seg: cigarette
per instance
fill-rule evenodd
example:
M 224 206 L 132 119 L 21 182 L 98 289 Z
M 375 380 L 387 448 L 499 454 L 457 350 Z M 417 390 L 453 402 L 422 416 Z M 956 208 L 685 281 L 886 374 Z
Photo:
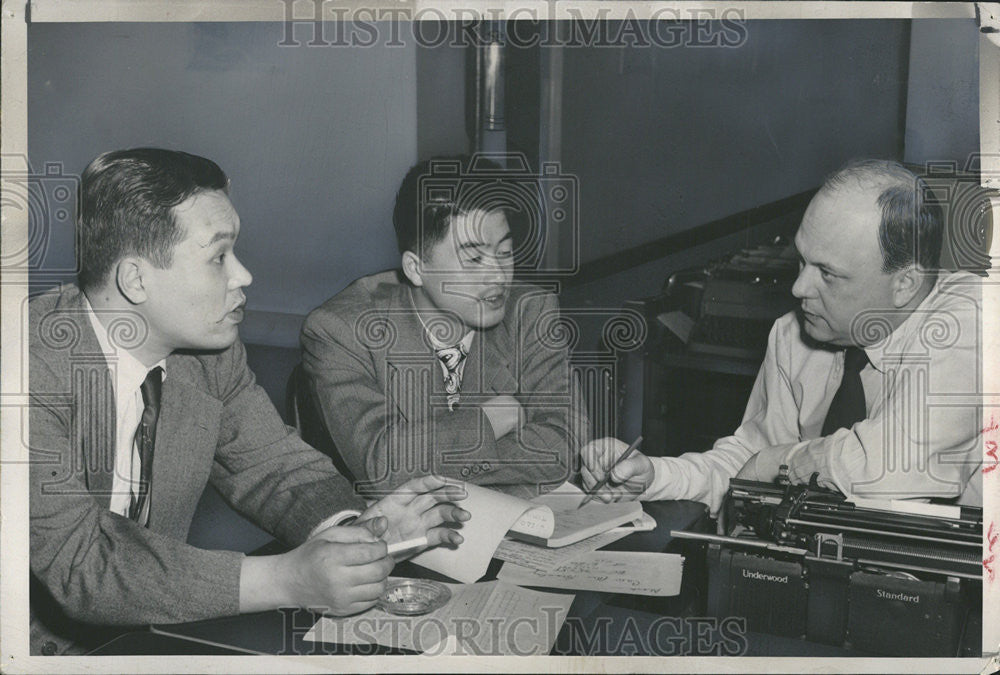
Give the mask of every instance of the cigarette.
M 396 554 L 427 546 L 429 542 L 426 536 L 422 536 L 420 537 L 389 544 L 387 548 L 387 552 L 390 556 Z

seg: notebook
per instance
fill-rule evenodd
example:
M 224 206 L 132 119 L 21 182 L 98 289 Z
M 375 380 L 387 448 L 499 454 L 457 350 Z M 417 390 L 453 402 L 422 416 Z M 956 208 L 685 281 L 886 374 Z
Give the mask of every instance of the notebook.
M 501 540 L 506 536 L 547 547 L 563 547 L 640 518 L 643 513 L 639 502 L 610 503 L 592 502 L 580 507 L 585 495 L 580 489 L 567 483 L 546 495 L 527 500 L 484 487 L 465 483 L 467 497 L 459 504 L 472 514 L 470 520 L 457 526 L 465 541 L 456 548 L 436 547 L 415 556 L 412 562 L 465 583 L 473 583 L 484 575 Z
M 587 494 L 568 482 L 553 491 L 530 500 L 531 505 L 511 527 L 508 534 L 513 538 L 530 543 L 551 548 L 564 547 L 631 521 L 642 518 L 643 513 L 641 505 L 638 501 L 605 503 L 592 501 L 580 507 Z

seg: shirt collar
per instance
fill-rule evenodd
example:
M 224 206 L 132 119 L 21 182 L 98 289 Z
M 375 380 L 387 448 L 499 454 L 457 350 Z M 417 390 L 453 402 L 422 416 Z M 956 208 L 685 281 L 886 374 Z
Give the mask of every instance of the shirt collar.
M 408 289 L 408 296 L 409 302 L 418 319 L 423 328 L 425 334 L 434 349 L 440 349 L 456 346 L 453 344 L 446 344 L 441 341 L 429 330 L 413 300 L 412 289 Z M 471 350 L 471 346 L 474 338 L 475 333 L 475 329 L 470 329 L 463 337 L 460 341 L 467 353 Z
M 435 349 L 440 349 L 450 347 L 454 347 L 455 345 L 450 345 L 440 342 L 431 332 L 427 330 L 425 325 L 424 329 L 429 341 Z M 471 345 L 473 341 L 475 332 L 474 330 L 470 330 L 460 341 L 467 354 L 471 349 Z
M 939 278 L 928 294 L 914 310 L 884 339 L 874 344 L 864 348 L 872 366 L 880 372 L 884 372 L 886 360 L 889 356 L 900 353 L 899 345 L 908 342 L 915 332 L 919 330 L 926 315 L 934 310 L 929 307 L 936 301 L 941 285 Z
M 87 314 L 97 338 L 100 348 L 110 367 L 114 364 L 113 368 L 114 376 L 113 380 L 116 393 L 120 391 L 128 392 L 137 391 L 149 372 L 156 367 L 163 369 L 163 380 L 166 376 L 165 358 L 148 369 L 125 348 L 113 346 L 107 330 L 96 315 L 88 299 L 84 293 L 83 300 Z

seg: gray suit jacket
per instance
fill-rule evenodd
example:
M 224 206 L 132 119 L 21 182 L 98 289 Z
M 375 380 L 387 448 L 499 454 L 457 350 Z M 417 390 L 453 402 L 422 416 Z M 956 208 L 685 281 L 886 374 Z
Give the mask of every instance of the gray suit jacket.
M 312 395 L 332 440 L 356 479 L 358 490 L 378 494 L 412 477 L 432 472 L 490 486 L 524 496 L 536 495 L 570 478 L 579 447 L 589 439 L 589 423 L 572 376 L 568 352 L 559 338 L 561 326 L 556 296 L 535 286 L 514 283 L 503 322 L 476 335 L 463 374 L 459 407 L 448 410 L 441 368 L 398 272 L 390 271 L 358 279 L 309 315 L 302 330 L 303 362 Z M 513 395 L 523 408 L 521 428 L 498 439 L 479 404 L 499 394 Z
M 168 356 L 153 464 L 149 525 L 145 528 L 108 510 L 114 467 L 115 411 L 110 360 L 103 357 L 77 288 L 67 287 L 35 298 L 30 304 L 30 564 L 37 592 L 32 592 L 32 651 L 66 651 L 86 630 L 78 624 L 129 625 L 188 621 L 238 613 L 241 552 L 199 550 L 184 543 L 195 508 L 209 479 L 231 506 L 262 528 L 291 545 L 301 543 L 316 523 L 340 510 L 364 506 L 327 457 L 307 445 L 283 422 L 247 367 L 241 342 L 219 352 Z M 143 339 L 125 327 L 116 332 L 119 346 Z

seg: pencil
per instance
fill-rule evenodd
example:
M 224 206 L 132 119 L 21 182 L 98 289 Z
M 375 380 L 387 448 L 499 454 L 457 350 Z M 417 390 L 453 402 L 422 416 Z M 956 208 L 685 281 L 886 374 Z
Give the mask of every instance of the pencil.
M 608 469 L 604 478 L 595 485 L 588 493 L 578 506 L 578 509 L 593 499 L 600 490 L 606 486 L 610 479 L 613 469 L 630 456 L 637 448 L 642 440 L 641 434 L 614 462 Z

